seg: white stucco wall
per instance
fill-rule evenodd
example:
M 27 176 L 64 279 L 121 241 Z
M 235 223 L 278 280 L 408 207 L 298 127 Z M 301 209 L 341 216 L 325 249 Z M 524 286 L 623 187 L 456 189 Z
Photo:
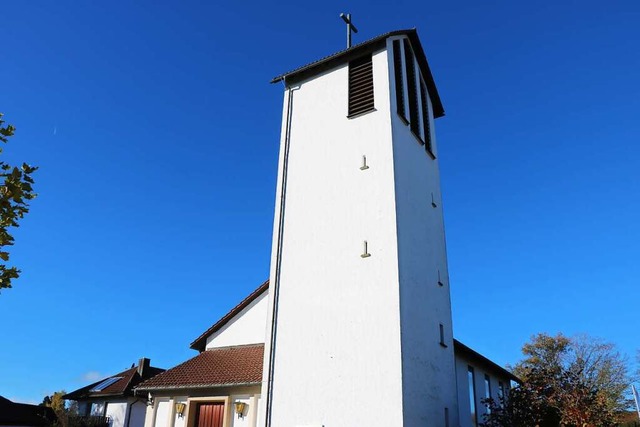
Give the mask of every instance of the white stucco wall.
M 393 151 L 400 301 L 402 340 L 403 413 L 405 426 L 445 426 L 445 408 L 448 408 L 450 426 L 457 425 L 457 408 L 451 310 L 441 193 L 437 158 L 433 158 L 426 152 L 425 147 L 411 131 L 410 126 L 401 120 L 395 105 L 395 82 L 393 78 L 389 81 L 392 104 L 390 113 L 393 132 Z M 435 154 L 436 146 L 433 117 L 430 117 L 432 147 Z M 444 347 L 440 342 L 440 324 L 444 325 Z M 393 77 L 393 61 L 389 62 L 389 72 Z M 388 40 L 388 50 L 392 51 L 392 40 Z M 406 83 L 404 99 L 408 99 Z M 420 75 L 416 64 L 416 77 Z
M 154 413 L 156 405 L 156 403 L 153 404 L 155 405 L 146 406 L 144 425 L 144 427 L 154 427 L 155 423 L 154 417 Z
M 402 387 L 396 227 L 387 55 L 384 50 L 373 55 L 375 111 L 353 119 L 347 119 L 347 65 L 304 83 L 294 93 L 282 258 L 272 409 L 272 426 L 402 426 Z M 361 258 L 364 240 L 368 241 L 370 258 Z M 302 403 L 303 410 L 291 410 L 291 398 Z M 360 170 L 363 155 L 367 156 L 368 170 Z M 272 260 L 271 281 L 273 287 L 276 261 Z M 264 372 L 268 374 L 268 344 Z M 274 230 L 274 243 L 277 239 L 278 226 L 277 221 Z M 282 151 L 279 174 L 282 178 Z M 266 386 L 262 394 L 266 400 Z
M 232 407 L 231 423 L 231 427 L 255 427 L 255 415 L 252 414 L 258 409 L 254 407 L 252 400 L 250 395 L 232 395 L 230 400 Z M 238 417 L 235 413 L 235 409 L 232 404 L 237 401 L 242 402 L 246 404 L 245 412 L 243 417 Z
M 147 406 L 145 401 L 141 400 L 136 401 L 133 398 L 130 402 L 129 407 L 130 415 L 128 415 L 129 419 L 129 423 L 125 427 L 142 427 L 145 425 L 145 421 Z
M 265 320 L 267 316 L 268 299 L 265 292 L 256 299 L 236 316 L 228 322 L 225 326 L 215 333 L 206 338 L 206 349 L 236 345 L 263 343 L 265 338 L 264 334 Z
M 106 405 L 106 416 L 110 418 L 110 427 L 124 427 L 126 419 L 127 411 L 127 401 L 109 401 Z
M 510 385 L 510 379 L 500 372 L 465 355 L 456 354 L 455 360 L 456 366 L 456 376 L 458 397 L 459 411 L 460 427 L 476 427 L 472 421 L 469 389 L 468 372 L 469 366 L 473 367 L 475 379 L 475 392 L 478 424 L 483 422 L 483 416 L 486 412 L 486 406 L 480 402 L 485 396 L 485 374 L 490 376 L 491 390 L 491 397 L 498 403 L 498 398 L 499 382 L 502 382 L 505 388 L 507 396 Z
M 260 386 L 250 386 L 224 387 L 198 390 L 195 396 L 183 395 L 174 395 L 169 391 L 155 396 L 153 406 L 146 406 L 146 427 L 183 427 L 196 425 L 197 406 L 201 403 L 216 402 L 227 402 L 225 421 L 225 427 L 257 427 L 257 414 L 260 403 Z M 234 402 L 241 401 L 247 404 L 243 418 L 238 418 L 235 412 Z M 175 412 L 176 403 L 185 403 L 186 407 L 182 417 Z
M 445 408 L 449 408 L 449 426 L 457 426 L 458 418 L 449 285 L 438 166 L 396 114 L 392 60 L 388 61 L 386 49 L 373 55 L 375 112 L 347 120 L 348 64 L 309 79 L 293 89 L 293 94 L 280 276 L 280 287 L 274 360 L 271 426 L 398 426 L 445 426 Z M 272 288 L 276 280 L 280 201 L 283 172 L 288 91 L 285 96 L 271 271 Z M 266 340 L 263 395 L 267 400 L 270 342 Z M 304 403 L 305 411 L 290 411 L 288 403 L 292 395 Z M 360 258 L 366 239 L 371 257 Z M 273 301 L 271 297 L 267 333 L 269 339 Z M 444 328 L 445 346 L 440 345 L 440 323 Z M 431 117 L 433 151 L 436 155 L 434 124 Z M 360 170 L 363 154 L 370 169 Z M 387 40 L 387 48 L 391 53 L 392 40 Z M 261 421 L 267 412 L 261 410 Z
M 186 416 L 186 409 L 182 416 L 178 415 L 180 414 L 174 413 L 173 426 L 171 427 L 185 427 L 187 422 Z M 179 397 L 174 397 L 173 400 L 173 404 L 182 403 L 187 404 L 188 400 L 187 396 L 183 396 Z
M 171 416 L 172 409 L 170 399 L 157 399 L 154 404 L 156 407 L 154 421 L 154 427 L 168 427 L 169 420 Z
M 258 422 L 261 422 L 260 426 L 264 426 L 264 418 L 265 410 L 264 405 L 265 399 L 260 395 L 259 395 L 254 398 L 255 403 L 254 405 L 256 409 L 255 415 L 256 419 L 256 427 L 258 424 Z M 265 354 L 265 358 L 266 360 L 266 356 Z

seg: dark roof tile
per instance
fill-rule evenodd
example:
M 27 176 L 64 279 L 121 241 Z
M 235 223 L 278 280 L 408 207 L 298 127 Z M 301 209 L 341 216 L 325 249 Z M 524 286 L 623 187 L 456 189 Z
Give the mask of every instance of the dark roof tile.
M 62 398 L 70 400 L 79 400 L 93 397 L 108 396 L 115 396 L 132 395 L 131 389 L 145 379 L 148 379 L 164 371 L 164 369 L 152 367 L 145 368 L 143 379 L 138 373 L 138 367 L 131 368 L 114 375 L 102 379 L 89 385 L 67 394 Z M 100 391 L 90 391 L 96 386 L 107 379 L 116 377 L 122 378 Z
M 168 389 L 206 388 L 220 386 L 259 384 L 262 380 L 262 373 L 264 346 L 263 344 L 248 345 L 216 348 L 205 351 L 179 365 L 164 372 L 140 384 L 135 388 L 135 392 Z

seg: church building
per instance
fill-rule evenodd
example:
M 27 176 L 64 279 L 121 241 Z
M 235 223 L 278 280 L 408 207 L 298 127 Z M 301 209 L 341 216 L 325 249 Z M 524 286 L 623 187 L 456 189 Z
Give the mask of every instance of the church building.
M 477 427 L 487 409 L 480 400 L 505 396 L 514 377 L 511 373 L 454 339 L 435 123 L 445 112 L 416 29 L 389 32 L 274 78 L 272 82 L 284 84 L 284 99 L 270 273 L 270 278 L 190 345 L 199 355 L 138 385 L 135 394 L 147 400 L 145 427 L 418 427 Z

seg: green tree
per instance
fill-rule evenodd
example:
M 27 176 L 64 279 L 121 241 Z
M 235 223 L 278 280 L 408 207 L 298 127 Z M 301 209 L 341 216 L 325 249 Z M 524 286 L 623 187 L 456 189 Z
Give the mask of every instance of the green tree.
M 10 227 L 19 227 L 18 221 L 24 217 L 29 211 L 29 201 L 36 197 L 33 188 L 34 181 L 31 175 L 38 169 L 25 163 L 20 166 L 13 166 L 0 160 L 0 289 L 12 287 L 12 280 L 19 278 L 20 270 L 13 266 L 9 267 L 5 264 L 9 261 L 9 254 L 7 247 L 14 244 L 14 238 L 8 231 Z M 15 126 L 5 123 L 0 112 L 0 142 L 7 143 L 9 139 L 15 132 Z M 3 149 L 0 145 L 0 154 Z
M 55 392 L 50 396 L 45 396 L 41 405 L 46 406 L 52 408 L 57 415 L 66 412 L 67 407 L 65 401 L 62 397 L 66 394 L 65 390 L 60 390 L 62 391 Z
M 609 427 L 617 424 L 616 413 L 607 407 L 606 400 L 602 394 L 586 385 L 578 373 L 574 371 L 542 368 L 528 368 L 526 380 L 510 391 L 508 399 L 504 399 L 497 403 L 490 399 L 485 402 L 491 410 L 484 418 L 484 427 L 530 427 L 534 426 L 545 427 Z
M 525 358 L 516 365 L 512 370 L 515 375 L 522 379 L 526 378 L 529 370 L 532 368 L 543 368 L 559 372 L 566 363 L 571 344 L 571 339 L 565 336 L 560 333 L 555 336 L 550 336 L 543 333 L 535 335 L 531 338 L 531 342 L 525 343 L 522 348 L 522 352 Z
M 542 369 L 557 376 L 564 372 L 572 372 L 587 387 L 592 390 L 598 390 L 599 395 L 606 401 L 606 405 L 609 410 L 616 412 L 625 411 L 629 406 L 630 402 L 627 394 L 632 380 L 628 368 L 628 360 L 616 348 L 614 344 L 605 342 L 600 339 L 583 335 L 572 337 L 567 337 L 561 334 L 554 336 L 542 333 L 532 337 L 530 342 L 525 344 L 522 349 L 525 358 L 513 368 L 513 373 L 525 381 L 533 368 Z
M 63 397 L 66 393 L 65 389 L 60 391 L 55 392 L 50 396 L 45 396 L 42 403 L 40 405 L 52 408 L 57 418 L 57 422 L 54 425 L 54 427 L 67 427 L 71 425 L 70 418 L 78 414 L 77 402 L 65 402 Z
M 512 389 L 508 399 L 497 403 L 491 400 L 485 402 L 491 410 L 484 420 L 487 427 L 564 426 L 569 427 L 610 426 L 615 425 L 617 416 L 630 406 L 627 393 L 631 380 L 628 370 L 626 358 L 617 351 L 614 345 L 585 335 L 571 338 L 560 334 L 553 336 L 546 334 L 539 334 L 532 337 L 531 341 L 523 346 L 522 351 L 525 357 L 511 371 L 523 381 L 518 386 Z

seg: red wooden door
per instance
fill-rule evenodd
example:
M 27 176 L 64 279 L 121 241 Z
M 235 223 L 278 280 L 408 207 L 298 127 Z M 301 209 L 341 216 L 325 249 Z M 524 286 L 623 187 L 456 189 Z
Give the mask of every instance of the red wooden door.
M 217 402 L 213 403 L 203 403 L 199 404 L 196 416 L 196 427 L 223 427 L 224 406 L 224 402 Z

